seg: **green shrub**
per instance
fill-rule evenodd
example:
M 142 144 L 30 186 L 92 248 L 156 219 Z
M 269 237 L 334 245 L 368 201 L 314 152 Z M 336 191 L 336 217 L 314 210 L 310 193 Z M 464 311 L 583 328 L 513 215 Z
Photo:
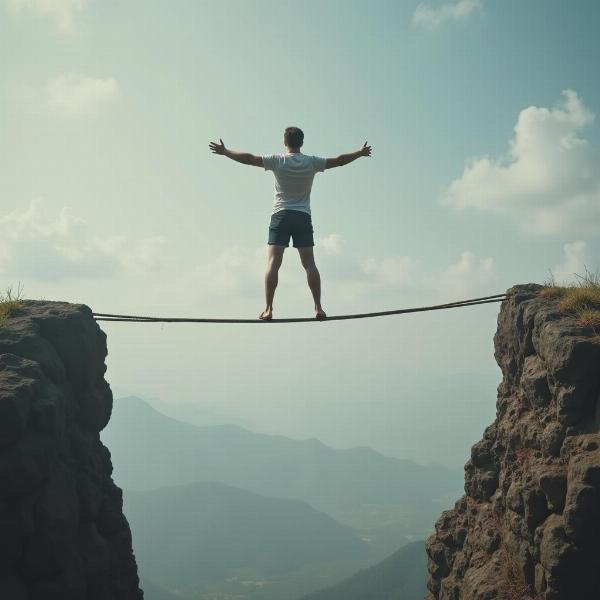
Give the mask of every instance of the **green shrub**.
M 9 317 L 22 303 L 22 289 L 20 285 L 14 293 L 12 288 L 8 288 L 4 293 L 0 294 L 0 327 L 4 326 Z
M 578 281 L 572 285 L 560 286 L 556 284 L 553 277 L 545 283 L 540 295 L 543 297 L 557 299 L 560 310 L 573 315 L 581 325 L 595 329 L 600 328 L 600 273 L 592 273 L 586 269 L 585 275 L 576 275 Z

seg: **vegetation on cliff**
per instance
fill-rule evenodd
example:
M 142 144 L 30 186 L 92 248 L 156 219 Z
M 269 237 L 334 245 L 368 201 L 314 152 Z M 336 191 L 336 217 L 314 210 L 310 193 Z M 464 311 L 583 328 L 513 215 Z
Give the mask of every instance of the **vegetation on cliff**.
M 9 286 L 4 293 L 0 293 L 0 327 L 4 326 L 9 316 L 14 313 L 14 311 L 20 307 L 22 303 L 21 296 L 21 288 L 18 289 L 16 293 Z
M 576 316 L 577 320 L 581 325 L 592 328 L 596 334 L 600 336 L 600 274 L 586 271 L 584 275 L 578 277 L 578 283 L 570 286 L 558 286 L 552 278 L 540 292 L 541 297 L 557 299 L 560 310 Z

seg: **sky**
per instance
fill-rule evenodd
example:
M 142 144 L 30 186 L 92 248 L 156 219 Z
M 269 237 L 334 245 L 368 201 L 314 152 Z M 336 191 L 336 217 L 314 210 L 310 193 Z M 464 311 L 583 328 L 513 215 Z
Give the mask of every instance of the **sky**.
M 323 306 L 331 314 L 385 310 L 500 293 L 518 283 L 573 280 L 586 270 L 600 269 L 600 82 L 598 77 L 600 6 L 595 0 L 506 0 L 282 1 L 0 0 L 0 282 L 3 288 L 22 286 L 25 297 L 86 303 L 95 311 L 174 316 L 256 317 L 262 308 L 267 231 L 273 200 L 272 174 L 209 153 L 208 142 L 222 138 L 227 147 L 260 155 L 283 151 L 283 129 L 292 124 L 305 130 L 305 153 L 331 157 L 371 143 L 374 155 L 316 176 L 312 194 L 315 252 L 323 283 Z M 459 466 L 494 414 L 499 372 L 492 355 L 498 305 L 373 320 L 292 325 L 152 325 L 101 323 L 108 336 L 107 377 L 116 395 L 133 394 L 171 406 L 183 404 L 199 419 L 236 422 L 256 431 L 319 439 L 337 447 L 366 445 L 395 456 Z M 275 302 L 275 316 L 311 316 L 312 303 L 296 251 L 286 251 Z

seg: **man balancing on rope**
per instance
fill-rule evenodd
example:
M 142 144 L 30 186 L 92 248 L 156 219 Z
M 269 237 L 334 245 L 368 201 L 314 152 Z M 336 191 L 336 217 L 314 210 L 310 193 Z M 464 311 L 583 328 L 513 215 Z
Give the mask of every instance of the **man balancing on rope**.
M 371 156 L 371 148 L 366 142 L 359 150 L 333 158 L 324 158 L 306 155 L 301 152 L 304 136 L 303 131 L 296 127 L 288 127 L 284 133 L 284 144 L 287 149 L 285 154 L 259 156 L 230 150 L 222 143 L 210 142 L 209 147 L 213 153 L 225 156 L 240 163 L 263 168 L 268 171 L 273 171 L 275 178 L 275 200 L 269 228 L 268 249 L 268 262 L 265 280 L 266 309 L 260 314 L 259 319 L 267 321 L 272 319 L 274 294 L 278 281 L 278 272 L 281 265 L 285 248 L 289 246 L 290 237 L 298 250 L 303 267 L 306 271 L 308 284 L 314 300 L 316 319 L 326 319 L 326 314 L 321 305 L 321 284 L 320 275 L 315 263 L 313 251 L 314 244 L 310 205 L 310 193 L 315 174 L 324 170 L 345 165 L 363 156 Z

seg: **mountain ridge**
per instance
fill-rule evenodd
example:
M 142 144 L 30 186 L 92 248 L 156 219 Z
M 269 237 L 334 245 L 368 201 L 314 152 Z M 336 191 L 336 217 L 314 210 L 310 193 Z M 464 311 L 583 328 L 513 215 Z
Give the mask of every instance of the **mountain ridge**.
M 422 466 L 410 461 L 387 457 L 371 449 L 356 448 L 340 450 L 330 448 L 316 439 L 300 440 L 254 433 L 234 425 L 224 425 L 199 427 L 164 415 L 139 398 L 115 402 L 113 418 L 102 437 L 111 448 L 115 478 L 126 490 L 147 490 L 197 481 L 217 481 L 267 496 L 301 499 L 343 523 L 360 528 L 367 517 L 369 505 L 392 507 L 418 518 L 418 528 L 409 533 L 425 535 L 427 525 L 439 511 L 439 504 L 460 492 L 461 473 L 442 466 Z
M 426 592 L 426 557 L 424 541 L 417 541 L 406 545 L 376 564 L 361 570 L 333 586 L 303 596 L 300 600 L 421 600 Z
M 181 418 L 172 417 L 156 407 L 152 403 L 136 395 L 114 397 L 115 409 L 119 410 L 119 403 L 124 402 L 130 404 L 136 404 L 140 407 L 149 408 L 155 413 L 169 420 L 195 429 L 210 430 L 236 431 L 251 435 L 278 440 L 293 444 L 310 444 L 336 452 L 350 453 L 355 452 L 371 453 L 377 457 L 404 464 L 418 467 L 448 469 L 444 464 L 432 463 L 420 463 L 416 461 L 391 456 L 374 449 L 366 445 L 358 445 L 345 448 L 337 448 L 324 443 L 318 437 L 295 438 L 284 435 L 256 432 L 241 425 L 225 423 L 202 425 L 192 423 Z
M 224 577 L 230 571 L 242 568 L 251 568 L 266 575 L 284 573 L 309 562 L 356 558 L 368 551 L 367 544 L 349 529 L 301 501 L 268 497 L 217 482 L 196 482 L 157 490 L 125 492 L 125 506 L 134 535 L 134 547 L 142 573 L 147 573 L 163 587 L 184 587 Z

